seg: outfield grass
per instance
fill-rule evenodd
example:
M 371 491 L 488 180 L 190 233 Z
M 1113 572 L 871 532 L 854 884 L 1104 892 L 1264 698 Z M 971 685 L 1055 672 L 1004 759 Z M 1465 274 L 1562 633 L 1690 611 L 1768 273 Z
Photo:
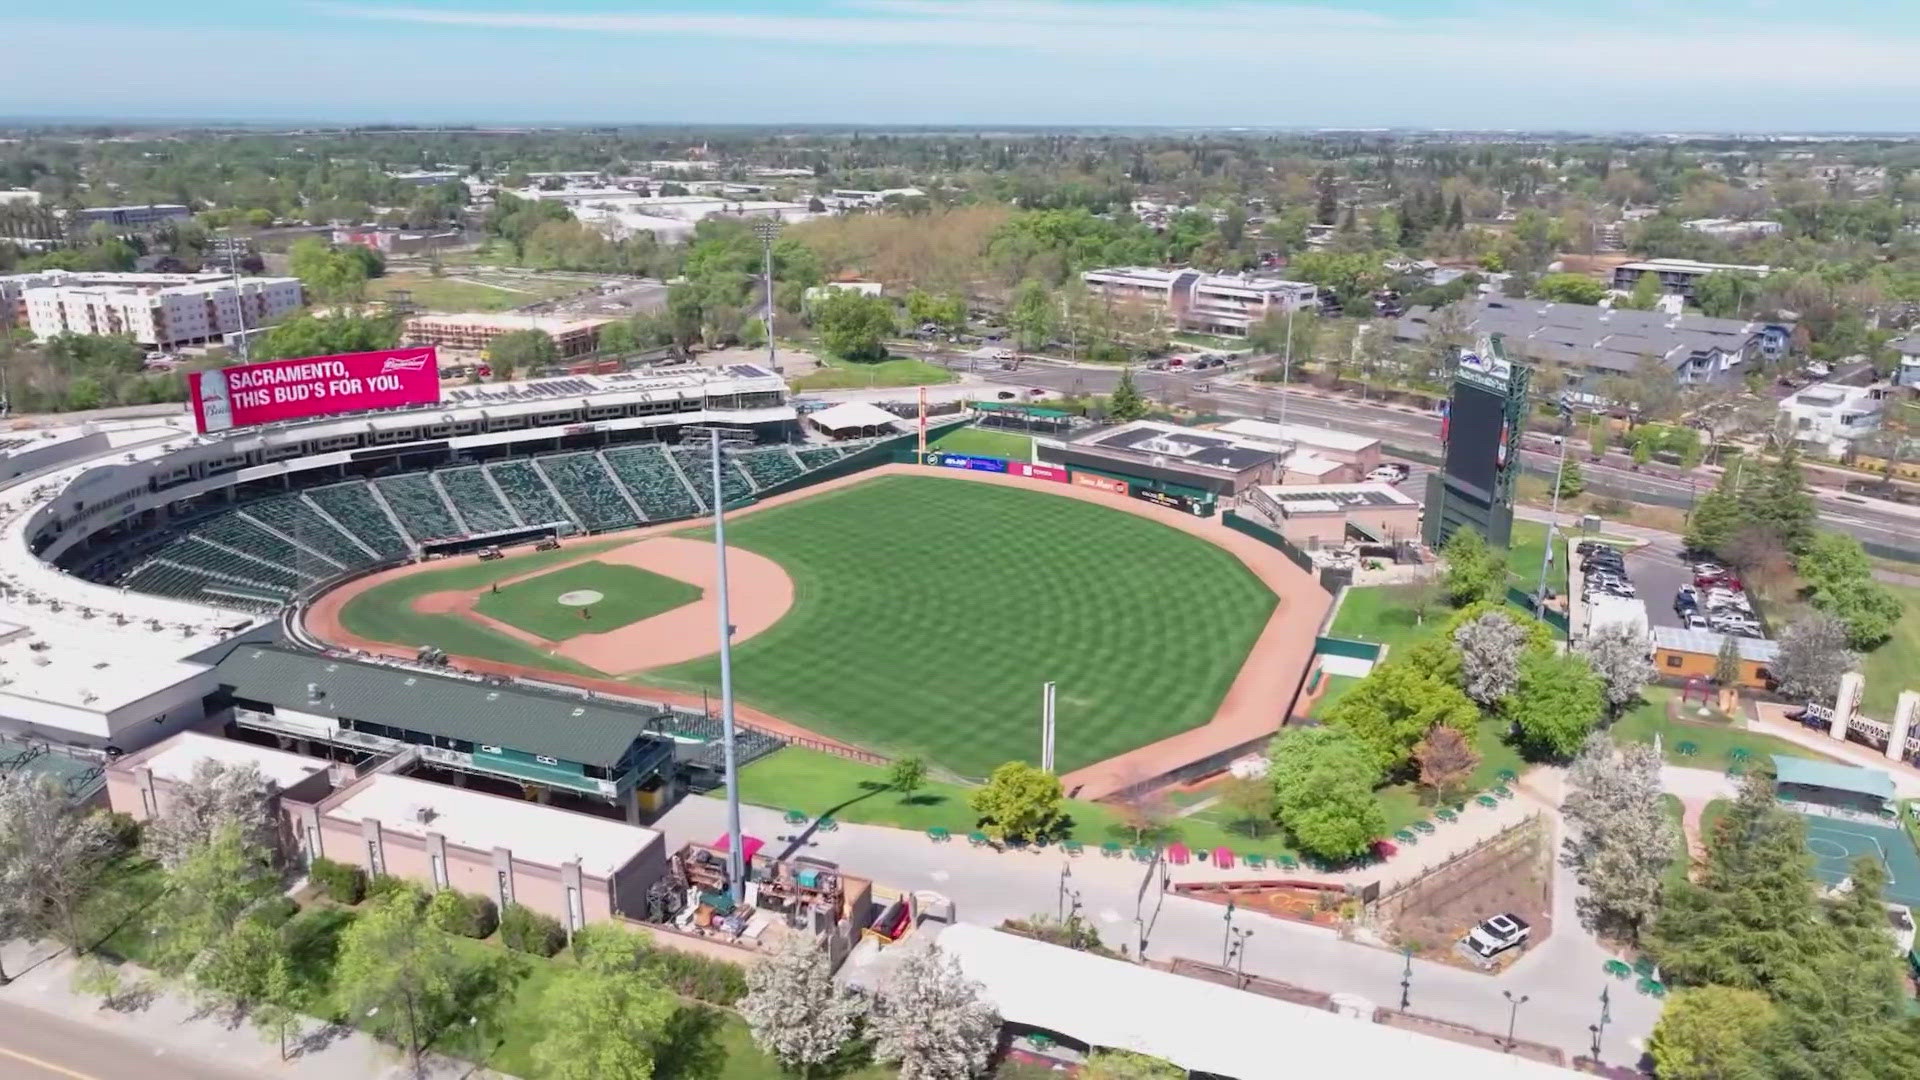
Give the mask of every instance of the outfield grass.
M 798 392 L 869 387 L 907 387 L 955 382 L 956 376 L 945 368 L 912 358 L 892 358 L 876 363 L 849 363 L 821 355 L 819 369 L 791 381 L 790 386 Z
M 436 277 L 425 273 L 396 273 L 368 281 L 367 299 L 378 301 L 387 299 L 390 293 L 402 290 L 411 291 L 413 303 L 422 309 L 440 312 L 496 312 L 579 291 L 586 286 L 586 282 L 566 280 L 515 279 L 512 286 L 494 285 L 478 280 L 458 280 L 453 276 Z M 460 274 L 458 270 L 449 270 L 450 275 Z
M 378 641 L 414 647 L 432 644 L 453 653 L 577 674 L 598 675 L 595 671 L 457 615 L 424 614 L 412 609 L 412 600 L 432 592 L 483 588 L 501 579 L 529 573 L 560 562 L 603 551 L 627 542 L 616 539 L 571 544 L 554 551 L 521 553 L 499 560 L 459 565 L 405 576 L 384 583 L 350 599 L 340 612 L 341 623 L 352 634 Z
M 920 476 L 887 476 L 754 514 L 728 529 L 730 542 L 778 561 L 795 581 L 796 605 L 776 626 L 734 649 L 735 690 L 748 702 L 794 722 L 889 754 L 918 753 L 961 776 L 982 777 L 1005 760 L 1035 756 L 1040 687 L 1057 682 L 1058 763 L 1064 773 L 1207 722 L 1275 606 L 1275 596 L 1233 555 L 1199 538 L 1124 511 L 1033 491 Z M 717 661 L 709 658 L 649 672 L 643 678 L 692 688 L 717 686 Z
M 570 566 L 508 585 L 481 595 L 475 605 L 480 613 L 557 643 L 585 633 L 599 633 L 645 619 L 701 599 L 704 591 L 696 586 L 632 566 L 605 563 L 596 560 Z M 585 607 L 561 605 L 557 598 L 566 593 L 587 590 L 601 592 L 603 599 Z
M 961 427 L 947 433 L 929 444 L 929 448 L 957 453 L 1004 458 L 1011 460 L 1030 461 L 1032 456 L 1032 437 L 1022 434 L 975 427 Z
M 1738 747 L 1748 751 L 1750 763 L 1764 763 L 1766 757 L 1773 754 L 1822 761 L 1838 760 L 1784 739 L 1738 727 L 1722 719 L 1670 719 L 1667 704 L 1677 694 L 1672 688 L 1651 686 L 1646 689 L 1642 703 L 1621 716 L 1612 726 L 1613 737 L 1620 742 L 1652 742 L 1656 733 L 1660 736 L 1663 758 L 1668 764 L 1712 770 L 1724 770 L 1731 763 L 1731 752 Z M 1682 755 L 1678 748 L 1681 743 L 1692 743 L 1697 748 L 1693 756 Z
M 1911 686 L 1914 673 L 1920 670 L 1920 588 L 1884 583 L 1882 584 L 1905 604 L 1905 613 L 1896 624 L 1889 640 L 1864 656 L 1862 665 L 1865 682 L 1861 710 L 1868 716 L 1891 719 L 1896 711 L 1898 694 Z

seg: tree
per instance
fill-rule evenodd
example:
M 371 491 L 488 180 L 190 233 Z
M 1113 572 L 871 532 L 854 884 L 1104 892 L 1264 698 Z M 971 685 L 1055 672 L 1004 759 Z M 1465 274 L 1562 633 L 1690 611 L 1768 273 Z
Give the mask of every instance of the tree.
M 1606 732 L 1590 733 L 1568 772 L 1569 791 L 1562 811 L 1573 828 L 1565 841 L 1563 858 L 1589 890 L 1578 902 L 1582 920 L 1591 929 L 1631 940 L 1656 913 L 1661 895 L 1662 874 L 1674 857 L 1675 829 L 1663 805 L 1659 755 L 1648 745 L 1636 743 L 1620 748 Z
M 1078 1080 L 1186 1080 L 1189 1074 L 1187 1069 L 1172 1062 L 1142 1054 L 1120 1050 L 1095 1050 L 1078 1072 Z
M 621 321 L 608 324 L 601 330 L 598 341 L 598 350 L 605 353 L 629 353 L 639 350 L 634 328 L 631 322 Z
M 1432 578 L 1393 588 L 1394 606 L 1402 607 L 1415 617 L 1417 625 L 1424 625 L 1424 620 L 1441 602 L 1441 584 Z
M 854 290 L 834 289 L 812 306 L 812 322 L 819 334 L 823 347 L 831 354 L 849 362 L 875 363 L 886 359 L 885 339 L 895 331 L 893 305 L 883 297 L 865 295 Z
M 882 984 L 870 1022 L 876 1060 L 897 1065 L 901 1080 L 963 1080 L 982 1072 L 998 1045 L 1001 1020 L 993 1006 L 982 999 L 979 984 L 965 978 L 956 962 L 935 945 L 902 960 Z
M 402 1043 L 416 1069 L 429 1036 L 453 1014 L 460 965 L 449 937 L 430 925 L 411 894 L 395 893 L 370 901 L 368 906 L 343 934 L 334 976 L 337 997 L 347 1012 L 372 1030 Z
M 1888 638 L 1905 609 L 1898 597 L 1872 579 L 1872 567 L 1859 541 L 1839 532 L 1821 532 L 1810 538 L 1795 564 L 1804 584 L 1807 598 L 1817 608 L 1839 619 L 1846 626 L 1850 645 L 1857 650 L 1869 650 Z
M 1584 472 L 1578 460 L 1569 460 L 1557 469 L 1557 484 L 1556 491 L 1561 499 L 1570 499 L 1576 497 L 1585 491 Z
M 1653 680 L 1655 673 L 1650 657 L 1650 646 L 1644 634 L 1636 628 L 1623 624 L 1609 624 L 1591 633 L 1576 645 L 1576 652 L 1583 657 L 1602 681 L 1603 691 L 1610 713 L 1616 715 L 1627 706 L 1639 700 L 1644 686 Z
M 807 934 L 790 933 L 746 972 L 748 990 L 737 1006 L 758 1046 L 788 1069 L 805 1075 L 834 1058 L 855 1036 L 866 1010 L 866 1000 L 835 984 L 827 948 L 822 940 Z
M 78 955 L 89 951 L 79 920 L 82 902 L 92 891 L 117 851 L 112 829 L 102 816 L 81 813 L 71 807 L 63 787 L 50 777 L 23 769 L 0 775 L 0 855 L 7 859 L 1 867 L 0 889 L 25 910 L 34 929 L 49 929 Z
M 1610 424 L 1603 415 L 1588 427 L 1588 437 L 1590 453 L 1595 458 L 1601 458 L 1607 453 L 1612 433 L 1612 429 Z
M 1617 306 L 1624 310 L 1637 310 L 1646 311 L 1654 309 L 1662 294 L 1661 287 L 1656 274 L 1644 271 L 1636 280 L 1628 296 L 1617 301 Z
M 1709 492 L 1699 498 L 1688 517 L 1685 539 L 1687 547 L 1719 554 L 1739 531 L 1744 523 L 1744 516 L 1734 489 L 1735 469 L 1725 469 Z
M 1464 690 L 1467 696 L 1483 707 L 1490 708 L 1513 692 L 1517 683 L 1519 662 L 1528 640 L 1528 633 L 1517 621 L 1503 612 L 1490 611 L 1460 625 L 1452 632 L 1452 640 L 1460 655 Z
M 1821 703 L 1832 703 L 1837 695 L 1840 678 L 1856 666 L 1859 658 L 1849 650 L 1847 628 L 1834 616 L 1821 612 L 1811 612 L 1791 623 L 1780 636 L 1776 658 L 1768 665 L 1782 695 L 1791 699 Z
M 1140 419 L 1148 413 L 1148 402 L 1136 389 L 1131 366 L 1124 368 L 1109 401 L 1109 414 L 1114 420 L 1123 422 Z
M 1443 546 L 1441 554 L 1447 565 L 1444 580 L 1449 601 L 1456 607 L 1494 598 L 1504 586 L 1506 575 L 1505 560 L 1490 549 L 1481 533 L 1469 528 L 1460 528 L 1455 530 Z
M 1735 272 L 1717 271 L 1698 277 L 1693 284 L 1693 301 L 1705 315 L 1721 318 L 1739 318 L 1745 300 L 1757 299 L 1760 291 L 1758 282 L 1749 276 Z
M 1723 687 L 1734 687 L 1740 683 L 1742 671 L 1738 638 L 1731 634 L 1724 634 L 1722 638 L 1721 644 L 1716 656 L 1712 678 L 1715 683 Z
M 148 821 L 141 834 L 146 851 L 167 870 L 176 870 L 228 825 L 236 828 L 240 843 L 264 850 L 273 843 L 275 825 L 269 804 L 276 787 L 251 762 L 233 766 L 207 757 L 196 763 L 188 780 L 172 789 L 161 812 Z
M 1524 747 L 1535 757 L 1567 758 L 1577 751 L 1606 708 L 1602 680 L 1581 656 L 1538 650 L 1529 652 L 1521 661 L 1516 691 L 1506 700 L 1505 713 L 1518 729 Z
M 1411 655 L 1381 665 L 1339 699 L 1325 714 L 1325 724 L 1353 736 L 1368 752 L 1374 765 L 1370 783 L 1406 768 L 1414 747 L 1436 725 L 1451 727 L 1465 735 L 1475 731 L 1481 712 L 1447 673 L 1436 672 L 1417 655 Z
M 1585 274 L 1575 273 L 1553 273 L 1544 275 L 1536 282 L 1532 291 L 1535 298 L 1557 302 L 1596 306 L 1605 297 L 1607 289 L 1601 282 Z
M 1164 789 L 1144 786 L 1136 784 L 1118 799 L 1118 815 L 1125 826 L 1133 831 L 1135 845 L 1144 844 L 1147 837 L 1165 827 L 1175 813 Z
M 392 315 L 373 316 L 336 312 L 324 318 L 302 314 L 272 327 L 261 339 L 250 346 L 250 358 L 257 361 L 372 351 L 393 348 L 399 341 L 399 321 Z
M 302 1021 L 301 1014 L 294 1008 L 295 992 L 289 960 L 283 949 L 274 951 L 268 964 L 261 999 L 252 1009 L 250 1018 L 257 1030 L 276 1039 L 281 1060 L 286 1061 L 288 1037 L 298 1034 Z
M 155 962 L 163 971 L 188 972 L 211 951 L 216 951 L 236 933 L 236 924 L 251 905 L 273 892 L 275 882 L 269 850 L 237 820 L 217 820 L 213 833 L 188 849 L 168 878 L 155 923 L 161 930 L 155 951 Z M 246 941 L 237 949 L 226 949 L 202 987 L 215 997 L 241 1002 L 255 996 L 263 970 L 258 967 L 266 958 L 257 941 Z
M 1649 1040 L 1648 1050 L 1662 1080 L 1765 1080 L 1774 1074 L 1767 1063 L 1767 1050 L 1779 1015 L 1766 995 L 1750 990 L 1711 985 L 1677 991 L 1669 1000 Z
M 970 808 L 983 819 L 985 831 L 996 840 L 1044 838 L 1061 825 L 1063 792 L 1058 776 L 1023 762 L 1011 761 L 996 768 L 985 784 L 969 796 Z
M 188 970 L 194 991 L 207 1002 L 244 1010 L 267 997 L 272 970 L 276 962 L 285 964 L 285 951 L 277 931 L 258 920 L 243 918 L 225 929 L 222 935 L 210 943 Z
M 923 783 L 926 775 L 926 765 L 923 759 L 915 755 L 907 755 L 894 760 L 889 767 L 889 786 L 900 793 L 902 802 L 911 801 L 913 794 Z
M 1384 813 L 1371 790 L 1380 773 L 1368 748 L 1346 731 L 1326 726 L 1311 728 L 1287 728 L 1276 738 L 1270 751 L 1269 777 L 1275 789 L 1279 819 L 1302 849 L 1331 860 L 1346 860 L 1365 853 L 1386 828 Z
M 1218 797 L 1223 805 L 1235 815 L 1235 820 L 1246 823 L 1254 836 L 1258 837 L 1265 827 L 1273 823 L 1277 812 L 1277 802 L 1273 783 L 1263 776 L 1230 775 L 1220 783 Z
M 370 276 L 368 260 L 353 252 L 367 250 L 353 244 L 344 250 L 336 250 L 316 237 L 308 237 L 294 242 L 289 249 L 289 267 L 293 275 L 300 279 L 311 298 L 322 303 L 354 303 L 364 299 L 366 282 Z
M 674 995 L 636 965 L 607 950 L 590 954 L 582 964 L 561 970 L 541 1000 L 543 1034 L 532 1052 L 544 1075 L 560 1080 L 647 1080 L 653 1075 L 657 1052 L 680 1005 Z
M 1436 726 L 1414 747 L 1413 757 L 1419 763 L 1419 782 L 1434 793 L 1435 801 L 1442 803 L 1455 802 L 1464 792 L 1481 760 L 1481 755 L 1468 737 L 1457 730 L 1446 726 Z
M 559 354 L 550 335 L 540 329 L 526 329 L 506 332 L 492 339 L 485 352 L 491 364 L 512 370 L 531 371 L 553 363 Z

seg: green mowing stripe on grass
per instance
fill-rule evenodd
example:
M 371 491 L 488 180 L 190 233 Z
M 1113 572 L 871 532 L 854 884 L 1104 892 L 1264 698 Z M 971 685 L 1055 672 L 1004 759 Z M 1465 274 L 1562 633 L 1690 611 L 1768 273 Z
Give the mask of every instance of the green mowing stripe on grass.
M 1032 439 L 1029 435 L 972 427 L 963 427 L 954 430 L 929 443 L 929 448 L 964 454 L 1005 458 L 1010 460 L 1031 461 Z
M 456 615 L 438 615 L 415 612 L 411 605 L 416 598 L 435 592 L 481 588 L 499 580 L 526 574 L 558 563 L 611 549 L 630 541 L 619 539 L 606 539 L 543 552 L 532 551 L 498 560 L 461 565 L 409 575 L 385 582 L 350 599 L 340 612 L 341 623 L 352 634 L 378 641 L 410 647 L 433 645 L 452 653 L 576 674 L 602 674 Z
M 795 580 L 795 606 L 777 625 L 734 649 L 735 688 L 745 701 L 787 719 L 886 753 L 919 753 L 960 776 L 982 777 L 1009 758 L 1036 759 L 1041 685 L 1057 681 L 1057 752 L 1061 772 L 1078 768 L 1207 722 L 1278 601 L 1235 557 L 1205 540 L 1125 511 L 1028 490 L 922 476 L 886 476 L 744 517 L 728 530 L 730 542 L 778 561 Z M 717 662 L 711 658 L 648 672 L 643 679 L 694 688 L 717 686 Z
M 481 594 L 475 605 L 480 613 L 556 642 L 586 633 L 599 633 L 657 615 L 700 599 L 704 591 L 696 586 L 632 566 L 605 563 L 595 560 L 556 570 Z M 564 594 L 585 591 L 600 592 L 604 598 L 589 605 L 565 605 L 558 601 Z

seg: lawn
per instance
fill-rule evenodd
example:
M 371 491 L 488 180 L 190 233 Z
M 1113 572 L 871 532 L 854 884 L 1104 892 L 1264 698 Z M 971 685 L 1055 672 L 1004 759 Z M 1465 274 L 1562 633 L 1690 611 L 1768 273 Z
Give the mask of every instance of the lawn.
M 349 632 L 369 639 L 405 646 L 435 645 L 452 653 L 579 674 L 600 674 L 458 615 L 425 614 L 412 609 L 413 599 L 436 591 L 478 589 L 505 578 L 514 577 L 623 544 L 626 540 L 602 540 L 593 542 L 570 544 L 558 550 L 542 552 L 529 551 L 493 561 L 472 563 L 405 576 L 376 586 L 348 601 L 341 611 L 341 621 Z
M 929 448 L 957 453 L 1004 458 L 1009 460 L 1030 461 L 1032 456 L 1032 437 L 1023 434 L 975 427 L 961 427 L 947 433 L 929 444 Z
M 1388 646 L 1388 658 L 1396 651 L 1413 645 L 1439 632 L 1452 610 L 1441 603 L 1435 603 L 1422 622 L 1417 620 L 1408 606 L 1408 597 L 1417 586 L 1373 586 L 1347 588 L 1329 632 L 1330 637 L 1378 643 Z
M 1520 775 L 1527 767 L 1517 750 L 1504 739 L 1505 721 L 1492 717 L 1483 717 L 1477 726 L 1474 744 L 1481 757 L 1466 786 L 1467 797 L 1486 791 L 1500 783 L 1499 774 L 1505 770 Z M 1387 820 L 1386 834 L 1390 835 L 1419 820 L 1430 819 L 1438 807 L 1430 791 L 1412 782 L 1403 782 L 1376 789 Z
M 876 363 L 849 363 L 821 355 L 821 367 L 815 371 L 790 381 L 792 389 L 800 392 L 869 387 L 910 387 L 954 382 L 956 376 L 945 368 L 912 358 L 892 358 Z
M 1308 718 L 1318 719 L 1324 716 L 1339 699 L 1362 681 L 1362 677 L 1342 675 L 1323 675 L 1325 687 L 1320 696 L 1316 698 L 1308 711 Z
M 1684 807 L 1680 799 L 1675 795 L 1663 793 L 1661 797 L 1663 809 L 1673 825 L 1676 837 L 1674 858 L 1662 875 L 1663 887 L 1670 888 L 1687 879 L 1691 860 L 1684 829 Z
M 1895 713 L 1899 693 L 1910 686 L 1913 673 L 1920 670 L 1920 588 L 1881 583 L 1905 603 L 1905 612 L 1894 628 L 1891 638 L 1863 658 L 1862 671 L 1866 678 L 1861 709 L 1866 715 L 1890 721 Z
M 368 300 L 386 300 L 391 292 L 410 290 L 413 303 L 424 310 L 442 312 L 492 312 L 503 311 L 585 288 L 585 283 L 577 281 L 516 281 L 514 287 L 503 287 L 476 280 L 459 280 L 452 276 L 435 277 L 429 274 L 398 273 L 371 280 L 367 287 Z
M 1737 727 L 1721 719 L 1670 719 L 1667 705 L 1677 692 L 1667 687 L 1648 687 L 1642 703 L 1620 717 L 1611 728 L 1617 742 L 1650 742 L 1659 734 L 1664 760 L 1669 764 L 1720 771 L 1729 766 L 1733 749 L 1742 748 L 1748 752 L 1750 761 L 1761 762 L 1773 754 L 1816 760 L 1830 761 L 1837 760 L 1778 737 Z M 1682 754 L 1680 745 L 1689 742 L 1696 748 L 1692 755 Z
M 700 599 L 704 592 L 696 586 L 635 567 L 594 560 L 570 566 L 483 593 L 474 604 L 480 613 L 557 643 L 581 634 L 603 632 L 657 615 Z M 599 592 L 603 598 L 584 605 L 560 603 L 562 595 Z M 586 597 L 576 595 L 568 599 L 577 601 Z
M 733 544 L 779 561 L 795 581 L 796 605 L 778 624 L 734 649 L 735 690 L 749 703 L 824 733 L 890 754 L 918 753 L 958 775 L 979 778 L 1010 758 L 1033 758 L 1040 687 L 1057 682 L 1058 761 L 1064 773 L 1207 722 L 1278 601 L 1234 556 L 1200 538 L 1124 511 L 1033 491 L 924 476 L 879 477 L 744 518 L 728 530 Z M 690 688 L 717 687 L 717 660 L 710 658 L 648 672 L 643 679 Z
M 1515 520 L 1512 525 L 1508 558 L 1509 581 L 1529 594 L 1538 589 L 1542 558 L 1546 544 L 1546 524 L 1541 522 Z M 1555 537 L 1553 562 L 1548 569 L 1548 588 L 1555 593 L 1565 593 L 1567 589 L 1567 535 L 1564 531 Z

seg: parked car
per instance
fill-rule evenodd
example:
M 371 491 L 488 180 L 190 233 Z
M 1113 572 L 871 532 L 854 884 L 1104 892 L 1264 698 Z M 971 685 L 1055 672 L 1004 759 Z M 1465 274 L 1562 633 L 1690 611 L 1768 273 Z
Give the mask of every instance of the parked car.
M 1721 586 L 1736 590 L 1744 589 L 1740 579 L 1730 572 L 1723 572 L 1715 574 L 1705 574 L 1697 572 L 1694 581 L 1695 585 L 1704 588 L 1716 586 Z
M 1368 472 L 1365 477 L 1366 481 L 1375 483 L 1394 484 L 1398 482 L 1400 477 L 1393 469 L 1387 466 L 1381 466 Z
M 490 546 L 482 549 L 478 554 L 479 561 L 489 561 L 501 559 L 505 557 L 498 547 Z
M 1718 576 L 1727 573 L 1727 567 L 1710 560 L 1700 560 L 1692 564 L 1692 569 L 1696 575 Z
M 1484 920 L 1469 931 L 1464 942 L 1471 951 L 1482 958 L 1490 959 L 1505 951 L 1525 943 L 1530 937 L 1530 924 L 1517 914 L 1503 913 Z
M 1706 618 L 1699 614 L 1697 610 L 1689 610 L 1680 616 L 1686 629 L 1695 630 L 1707 630 L 1711 628 Z

